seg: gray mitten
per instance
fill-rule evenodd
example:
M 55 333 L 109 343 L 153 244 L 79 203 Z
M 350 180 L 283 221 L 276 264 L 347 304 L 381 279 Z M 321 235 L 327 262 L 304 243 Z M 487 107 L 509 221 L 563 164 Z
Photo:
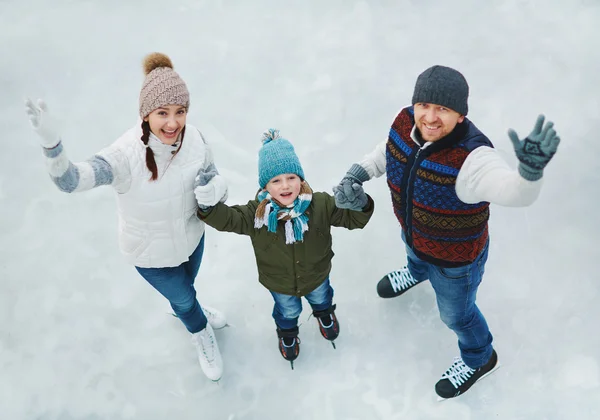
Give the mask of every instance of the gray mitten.
M 194 188 L 199 186 L 203 186 L 207 185 L 212 178 L 219 174 L 214 164 L 210 164 L 205 170 L 201 168 L 198 172 L 196 179 L 195 177 Z
M 333 187 L 335 201 L 338 208 L 360 211 L 367 205 L 368 199 L 362 186 L 362 183 L 369 180 L 370 178 L 366 170 L 357 164 L 353 164 L 352 166 L 338 185 Z
M 200 169 L 195 179 L 194 187 L 194 191 L 200 210 L 206 210 L 214 206 L 226 196 L 227 192 L 227 185 L 223 178 L 219 174 L 213 163 L 207 169 Z
M 514 130 L 510 129 L 508 134 L 513 144 L 517 157 L 520 162 L 519 167 L 519 173 L 525 179 L 531 181 L 539 180 L 543 175 L 543 170 L 548 163 L 556 153 L 560 140 L 553 128 L 553 123 L 549 121 L 544 126 L 545 115 L 539 115 L 533 130 L 522 142 Z

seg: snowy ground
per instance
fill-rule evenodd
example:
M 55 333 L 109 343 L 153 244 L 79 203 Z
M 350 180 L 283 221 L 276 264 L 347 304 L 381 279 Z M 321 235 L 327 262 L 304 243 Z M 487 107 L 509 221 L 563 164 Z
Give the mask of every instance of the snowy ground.
M 600 419 L 599 246 L 600 141 L 598 137 L 600 46 L 600 5 L 597 0 L 479 1 L 388 0 L 372 1 L 250 1 L 0 0 L 0 125 L 4 129 L 0 169 L 0 419 L 226 419 L 386 419 Z M 342 330 L 337 350 L 320 337 L 307 309 L 302 316 L 302 352 L 293 372 L 278 354 L 269 293 L 259 285 L 249 240 L 208 229 L 206 255 L 196 282 L 201 301 L 226 311 L 232 326 L 217 332 L 225 362 L 225 375 L 218 386 L 203 377 L 185 329 L 168 313 L 167 303 L 122 259 L 117 250 L 115 200 L 109 187 L 74 196 L 60 193 L 48 179 L 42 155 L 22 109 L 24 96 L 45 97 L 51 111 L 63 121 L 63 141 L 72 160 L 85 160 L 135 123 L 143 55 L 154 50 L 168 53 L 192 92 L 190 122 L 201 128 L 215 149 L 217 164 L 230 183 L 230 204 L 251 199 L 257 185 L 256 154 L 264 128 L 276 127 L 295 144 L 310 183 L 317 190 L 329 191 L 349 166 L 385 138 L 395 113 L 410 101 L 416 76 L 429 65 L 444 64 L 461 69 L 471 85 L 470 117 L 516 165 L 506 129 L 527 135 L 540 111 L 555 122 L 563 143 L 547 170 L 541 198 L 527 210 L 492 207 L 490 257 L 478 302 L 492 330 L 503 367 L 462 397 L 438 404 L 432 387 L 457 353 L 456 338 L 439 320 L 432 289 L 426 283 L 400 299 L 385 301 L 376 296 L 375 285 L 382 275 L 406 262 L 384 179 L 365 184 L 376 203 L 376 213 L 364 231 L 335 230 L 333 282 Z

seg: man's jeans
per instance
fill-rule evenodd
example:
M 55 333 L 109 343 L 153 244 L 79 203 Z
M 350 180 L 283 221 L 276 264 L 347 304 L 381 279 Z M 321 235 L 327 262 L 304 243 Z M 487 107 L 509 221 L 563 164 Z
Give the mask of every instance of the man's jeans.
M 458 337 L 458 343 L 463 361 L 470 367 L 475 369 L 484 365 L 490 359 L 492 352 L 492 337 L 485 319 L 475 303 L 477 290 L 482 280 L 488 255 L 489 240 L 484 249 L 474 262 L 470 265 L 454 268 L 443 268 L 424 261 L 418 258 L 407 245 L 408 267 L 412 276 L 417 280 L 422 281 L 429 279 L 435 291 L 437 303 L 441 319 Z
M 302 305 L 301 298 L 296 296 L 277 293 L 270 291 L 273 297 L 275 302 L 272 315 L 277 326 L 282 329 L 291 329 L 296 327 L 298 323 L 298 319 L 302 310 Z M 304 296 L 311 306 L 314 311 L 318 311 L 328 309 L 332 304 L 334 292 L 328 277 L 321 285 L 311 292 Z
M 149 283 L 161 294 L 168 299 L 174 312 L 183 323 L 190 333 L 196 333 L 206 328 L 207 320 L 196 298 L 196 291 L 194 287 L 194 282 L 200 267 L 204 248 L 204 234 L 196 249 L 190 256 L 188 261 L 183 263 L 176 267 L 152 268 L 147 268 L 135 267 L 142 276 Z

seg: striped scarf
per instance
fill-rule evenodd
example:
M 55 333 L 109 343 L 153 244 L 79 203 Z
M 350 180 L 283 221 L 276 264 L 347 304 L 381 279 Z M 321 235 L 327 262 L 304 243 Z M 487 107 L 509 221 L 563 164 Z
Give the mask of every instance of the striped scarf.
M 277 224 L 279 220 L 285 220 L 285 228 L 286 244 L 292 244 L 298 241 L 303 241 L 303 236 L 304 232 L 308 231 L 308 217 L 305 213 L 309 206 L 312 200 L 312 190 L 304 180 L 301 185 L 300 192 L 298 196 L 290 207 L 284 207 L 271 196 L 266 190 L 262 190 L 257 197 L 260 202 L 255 214 L 254 227 L 258 229 L 263 226 L 267 226 L 268 231 L 275 233 L 277 229 Z

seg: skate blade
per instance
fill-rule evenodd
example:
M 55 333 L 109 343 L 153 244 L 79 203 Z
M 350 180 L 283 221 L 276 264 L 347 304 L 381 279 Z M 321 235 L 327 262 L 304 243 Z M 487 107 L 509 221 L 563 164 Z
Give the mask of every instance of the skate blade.
M 336 349 L 336 347 L 335 342 L 332 341 L 331 343 L 334 349 Z
M 501 367 L 501 365 L 499 361 L 494 368 L 484 375 L 479 378 L 471 387 L 472 387 L 477 383 L 488 376 L 495 372 L 495 371 Z M 449 399 L 453 399 L 465 394 L 459 394 L 458 396 L 449 398 L 444 398 L 438 395 L 437 398 L 437 402 L 441 402 L 445 401 Z
M 294 365 L 293 361 L 290 361 L 291 369 L 292 370 L 294 370 Z

